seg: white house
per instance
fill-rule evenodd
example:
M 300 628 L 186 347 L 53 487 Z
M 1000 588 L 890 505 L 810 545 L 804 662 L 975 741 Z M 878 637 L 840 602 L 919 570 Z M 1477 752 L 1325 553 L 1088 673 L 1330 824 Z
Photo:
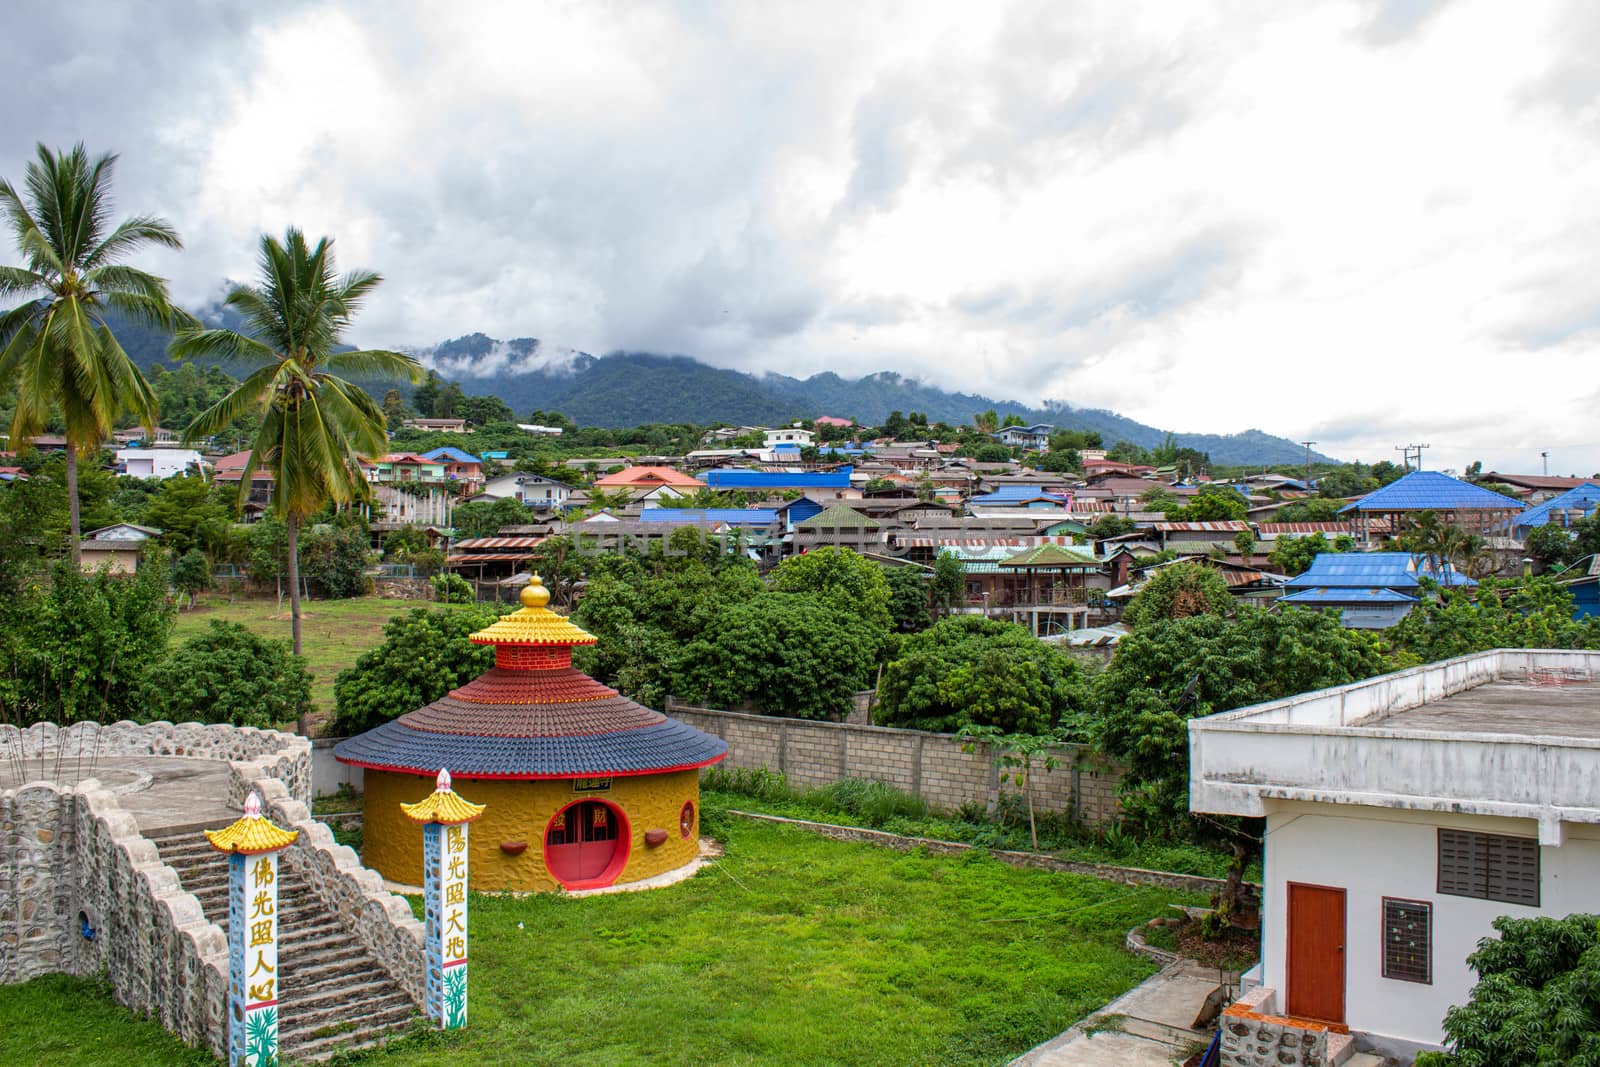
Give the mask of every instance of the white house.
M 130 477 L 163 479 L 181 475 L 190 470 L 198 471 L 204 468 L 201 452 L 193 449 L 167 448 L 121 448 L 114 453 L 119 475 Z
M 1257 1062 L 1262 1033 L 1315 1034 L 1318 1023 L 1347 1026 L 1359 1047 L 1402 1057 L 1443 1042 L 1442 1020 L 1449 1006 L 1466 1003 L 1475 978 L 1465 961 L 1497 916 L 1559 916 L 1600 908 L 1600 652 L 1498 649 L 1189 722 L 1192 811 L 1266 818 L 1261 961 L 1245 982 L 1257 986 L 1224 1015 L 1224 1065 Z M 1337 1035 L 1322 1031 L 1331 1059 Z
M 996 441 L 1009 447 L 1020 447 L 1041 451 L 1048 450 L 1050 436 L 1055 430 L 1055 426 L 1048 424 L 1035 424 L 1031 426 L 1013 426 L 1005 427 L 991 435 Z
M 567 503 L 573 488 L 569 485 L 537 474 L 512 472 L 488 480 L 480 491 L 480 495 L 499 499 L 509 498 L 516 499 L 524 505 L 539 508 L 557 508 Z
M 764 431 L 764 440 L 763 445 L 765 450 L 773 450 L 779 445 L 794 445 L 800 447 L 812 446 L 814 437 L 813 431 L 798 427 L 786 427 L 777 429 L 771 429 Z

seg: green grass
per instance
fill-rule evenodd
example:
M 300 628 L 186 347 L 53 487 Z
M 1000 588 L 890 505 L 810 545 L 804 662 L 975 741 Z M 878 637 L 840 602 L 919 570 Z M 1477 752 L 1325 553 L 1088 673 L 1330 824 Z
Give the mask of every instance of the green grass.
M 303 603 L 302 644 L 307 666 L 313 675 L 312 698 L 318 712 L 331 713 L 334 707 L 333 684 L 337 673 L 353 664 L 361 654 L 381 643 L 383 626 L 394 616 L 416 607 L 434 606 L 427 602 L 373 597 L 363 597 L 344 600 L 308 600 Z M 241 624 L 266 637 L 291 639 L 291 622 L 287 597 L 280 605 L 276 597 L 228 597 L 214 593 L 206 595 L 196 609 L 178 614 L 173 640 L 180 641 L 204 631 L 211 619 Z
M 109 987 L 98 979 L 48 975 L 21 985 L 0 987 L 0 1066 L 47 1064 L 67 1067 L 112 1064 L 122 1067 L 213 1067 L 218 1062 L 209 1053 L 187 1048 L 155 1021 L 140 1019 L 112 1000 Z
M 421 1035 L 352 1062 L 413 1067 L 485 1063 L 620 1065 L 998 1065 L 1059 1032 L 1153 972 L 1154 965 L 1122 948 L 1125 930 L 1194 896 L 1004 866 L 981 852 L 946 859 L 833 841 L 799 830 L 727 817 L 706 805 L 706 830 L 724 843 L 729 855 L 687 882 L 653 891 L 587 898 L 472 898 L 472 1019 L 465 1032 Z M 37 983 L 0 989 L 0 1048 L 11 1045 L 13 1032 L 49 1038 L 47 1057 L 28 1052 L 15 1061 L 70 1067 L 107 1062 L 104 1049 L 136 1047 L 146 1059 L 119 1058 L 122 1064 L 195 1062 L 174 1042 L 150 1034 L 100 996 L 55 997 Z

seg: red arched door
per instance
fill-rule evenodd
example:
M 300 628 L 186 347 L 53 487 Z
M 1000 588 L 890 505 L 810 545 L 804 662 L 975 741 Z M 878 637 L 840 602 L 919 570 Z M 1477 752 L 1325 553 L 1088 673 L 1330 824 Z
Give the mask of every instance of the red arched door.
M 626 859 L 630 835 L 624 818 L 620 810 L 602 801 L 586 800 L 569 805 L 553 818 L 547 829 L 545 841 L 545 862 L 553 876 L 567 888 L 590 888 L 610 885 L 620 873 Z

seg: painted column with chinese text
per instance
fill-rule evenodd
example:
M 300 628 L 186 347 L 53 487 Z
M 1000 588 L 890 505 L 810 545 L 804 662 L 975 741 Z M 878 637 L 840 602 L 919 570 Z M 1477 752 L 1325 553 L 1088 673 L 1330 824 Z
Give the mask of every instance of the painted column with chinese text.
M 228 1061 L 231 1067 L 276 1067 L 280 1060 L 279 1041 L 278 908 L 279 852 L 297 839 L 299 832 L 280 829 L 263 817 L 260 796 L 253 791 L 246 800 L 244 817 L 222 831 L 205 831 L 212 846 L 229 854 L 229 910 L 228 933 L 230 964 L 228 1007 Z
M 468 823 L 482 814 L 485 806 L 471 804 L 452 791 L 449 772 L 442 769 L 438 774 L 436 791 L 420 803 L 400 805 L 406 816 L 422 825 L 424 840 L 425 953 L 426 964 L 424 1010 L 428 1018 L 444 1029 L 463 1028 L 467 1020 L 468 960 Z

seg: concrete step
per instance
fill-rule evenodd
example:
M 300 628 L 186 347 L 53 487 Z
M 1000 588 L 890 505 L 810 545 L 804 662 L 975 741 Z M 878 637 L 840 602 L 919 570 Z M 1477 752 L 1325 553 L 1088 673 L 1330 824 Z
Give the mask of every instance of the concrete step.
M 389 995 L 397 990 L 392 980 L 380 971 L 375 975 L 369 972 L 352 979 L 334 979 L 317 983 L 307 987 L 284 985 L 281 990 L 280 1004 L 284 1013 L 292 1011 L 307 1012 L 328 1008 L 354 1011 L 372 997 Z
M 1189 1029 L 1128 1015 L 1123 1020 L 1120 1028 L 1124 1033 L 1153 1040 L 1178 1048 L 1197 1042 L 1209 1041 L 1209 1036 Z
M 394 995 L 363 1004 L 360 1013 L 355 1015 L 346 1010 L 332 1008 L 309 1012 L 289 1009 L 280 1014 L 280 1033 L 289 1037 L 296 1043 L 313 1040 L 339 1033 L 358 1033 L 364 1030 L 381 1029 L 419 1017 L 415 1008 L 403 994 Z
M 342 1054 L 378 1047 L 408 1032 L 413 1019 L 421 1021 L 413 1012 L 411 1018 L 399 1017 L 390 1022 L 384 1029 L 364 1028 L 334 1031 L 323 1036 L 288 1042 L 280 1037 L 286 1056 L 294 1062 L 320 1062 Z

